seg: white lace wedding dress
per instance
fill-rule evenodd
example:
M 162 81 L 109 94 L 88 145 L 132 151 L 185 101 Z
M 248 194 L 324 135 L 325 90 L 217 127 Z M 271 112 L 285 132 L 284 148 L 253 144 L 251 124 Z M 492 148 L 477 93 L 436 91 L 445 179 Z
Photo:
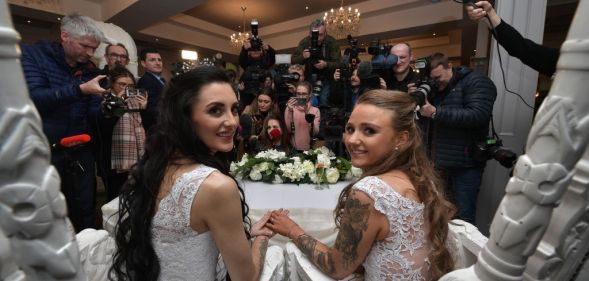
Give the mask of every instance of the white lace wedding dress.
M 383 240 L 375 242 L 364 262 L 365 276 L 365 281 L 378 280 L 426 280 L 428 276 L 429 266 L 428 256 L 430 248 L 425 236 L 428 230 L 424 221 L 424 205 L 402 196 L 382 180 L 376 177 L 366 177 L 356 183 L 353 188 L 367 194 L 374 202 L 375 209 L 383 214 L 388 218 L 390 229 L 388 236 Z
M 190 212 L 193 201 L 203 180 L 212 172 L 217 170 L 200 164 L 197 168 L 180 176 L 175 182 L 169 194 L 160 201 L 159 208 L 153 219 L 152 226 L 153 244 L 158 257 L 161 269 L 159 279 L 168 281 L 207 280 L 215 280 L 216 267 L 219 252 L 215 244 L 210 231 L 200 234 L 193 230 L 190 226 Z

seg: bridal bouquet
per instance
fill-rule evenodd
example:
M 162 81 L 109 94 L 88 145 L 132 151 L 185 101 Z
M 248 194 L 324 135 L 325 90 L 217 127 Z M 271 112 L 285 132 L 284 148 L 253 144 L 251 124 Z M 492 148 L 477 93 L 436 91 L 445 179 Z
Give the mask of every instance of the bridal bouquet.
M 291 157 L 287 157 L 285 153 L 273 149 L 261 152 L 252 157 L 245 153 L 240 161 L 231 163 L 230 173 L 237 178 L 277 184 L 282 183 L 312 183 L 317 184 L 334 183 L 340 180 L 348 180 L 361 175 L 362 171 L 352 166 L 350 161 L 341 157 L 336 157 L 332 151 L 325 147 L 309 150 Z

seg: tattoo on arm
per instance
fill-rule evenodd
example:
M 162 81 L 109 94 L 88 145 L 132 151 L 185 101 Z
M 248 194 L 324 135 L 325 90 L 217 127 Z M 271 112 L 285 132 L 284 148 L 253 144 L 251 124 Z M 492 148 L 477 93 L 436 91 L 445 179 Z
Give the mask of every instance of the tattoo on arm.
M 364 233 L 367 229 L 368 225 L 368 221 L 370 214 L 370 203 L 363 204 L 359 199 L 353 197 L 354 190 L 352 194 L 347 200 L 343 211 L 340 228 L 335 245 L 335 249 L 341 252 L 345 268 L 348 268 L 353 265 L 358 256 L 358 245 L 362 238 Z
M 301 251 L 312 260 L 312 262 L 316 265 L 323 271 L 329 274 L 335 273 L 335 267 L 332 254 L 327 251 L 328 249 L 324 251 L 316 250 L 317 240 L 307 234 L 303 234 L 296 238 L 294 242 Z

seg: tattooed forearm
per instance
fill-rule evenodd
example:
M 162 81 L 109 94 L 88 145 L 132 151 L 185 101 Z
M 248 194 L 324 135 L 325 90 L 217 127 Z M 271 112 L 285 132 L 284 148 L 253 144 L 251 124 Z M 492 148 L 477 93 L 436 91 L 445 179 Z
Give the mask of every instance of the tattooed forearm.
M 314 258 L 315 264 L 320 268 L 326 273 L 330 274 L 334 274 L 335 272 L 335 267 L 333 257 L 331 253 L 327 252 L 318 252 L 316 258 Z
M 306 234 L 303 234 L 299 236 L 293 241 L 302 252 L 309 257 L 312 257 L 317 243 L 317 240 L 310 236 Z
M 305 255 L 309 257 L 312 262 L 319 267 L 322 271 L 326 273 L 331 274 L 335 273 L 335 267 L 333 258 L 332 254 L 328 252 L 328 249 L 325 249 L 325 252 L 320 250 L 316 249 L 317 243 L 318 243 L 316 239 L 310 236 L 303 234 L 296 238 L 294 241 L 297 246 Z
M 370 214 L 369 203 L 364 204 L 359 200 L 354 198 L 353 194 L 348 199 L 345 205 L 342 216 L 340 228 L 335 245 L 335 249 L 341 252 L 345 268 L 352 266 L 358 257 L 358 245 L 362 238 L 364 233 L 367 229 L 368 225 L 368 221 Z

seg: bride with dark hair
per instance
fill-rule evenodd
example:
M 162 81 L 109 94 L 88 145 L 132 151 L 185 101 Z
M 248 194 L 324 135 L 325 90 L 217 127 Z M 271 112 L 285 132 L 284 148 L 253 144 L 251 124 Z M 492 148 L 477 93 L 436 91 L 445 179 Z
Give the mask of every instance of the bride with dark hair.
M 158 122 L 146 145 L 146 152 L 132 172 L 120 195 L 119 216 L 115 237 L 117 248 L 108 278 L 119 280 L 215 280 L 218 255 L 222 256 L 230 277 L 234 280 L 258 280 L 263 266 L 268 239 L 274 234 L 265 226 L 269 213 L 252 226 L 249 220 L 243 190 L 229 173 L 227 157 L 234 147 L 233 139 L 238 125 L 238 103 L 229 79 L 223 71 L 210 67 L 201 67 L 174 78 L 169 84 L 162 97 Z

